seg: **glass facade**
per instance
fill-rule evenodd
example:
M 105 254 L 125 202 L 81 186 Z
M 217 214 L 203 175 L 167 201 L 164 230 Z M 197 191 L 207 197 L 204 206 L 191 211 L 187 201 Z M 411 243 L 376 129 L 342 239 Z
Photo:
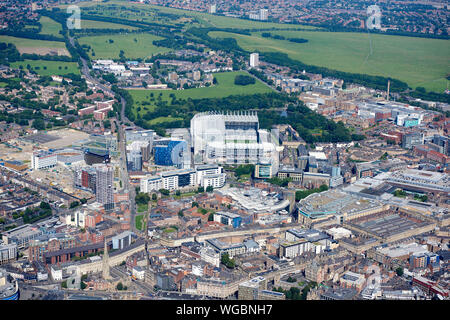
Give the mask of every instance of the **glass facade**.
M 186 152 L 189 152 L 187 147 L 187 143 L 184 141 L 177 141 L 171 140 L 169 141 L 161 141 L 159 145 L 155 146 L 154 150 L 155 156 L 155 164 L 165 166 L 173 166 L 182 167 L 184 157 Z

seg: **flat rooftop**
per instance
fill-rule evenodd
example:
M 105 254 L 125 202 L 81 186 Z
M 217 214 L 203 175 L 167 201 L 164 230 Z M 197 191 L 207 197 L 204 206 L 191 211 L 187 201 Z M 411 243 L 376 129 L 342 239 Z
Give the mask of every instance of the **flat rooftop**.
M 362 211 L 374 209 L 383 205 L 380 201 L 371 199 L 362 198 L 355 195 L 334 189 L 323 192 L 313 194 L 300 201 L 297 205 L 301 214 L 308 217 L 313 218 L 323 217 L 329 215 L 335 214 L 339 215 L 345 213 L 349 215 L 355 214 Z

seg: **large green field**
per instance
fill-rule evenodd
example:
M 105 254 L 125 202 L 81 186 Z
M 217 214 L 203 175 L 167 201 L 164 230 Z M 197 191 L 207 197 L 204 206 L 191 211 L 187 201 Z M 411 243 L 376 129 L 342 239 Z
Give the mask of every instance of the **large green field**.
M 18 49 L 22 47 L 39 48 L 65 48 L 65 42 L 55 41 L 36 40 L 34 39 L 20 38 L 16 37 L 6 36 L 1 35 L 0 38 L 0 42 L 13 43 Z
M 57 22 L 45 16 L 41 16 L 40 20 L 38 21 L 41 23 L 42 27 L 40 34 L 45 34 L 57 36 L 61 37 L 60 33 L 58 32 L 62 30 L 62 25 Z
M 123 25 L 119 24 L 100 21 L 88 20 L 82 19 L 81 22 L 81 28 L 84 29 L 121 29 L 134 30 L 138 29 L 138 28 L 126 25 Z
M 396 78 L 405 82 L 412 88 L 420 86 L 432 91 L 441 92 L 445 89 L 447 84 L 446 75 L 450 73 L 450 42 L 445 40 L 386 35 L 380 35 L 361 33 L 350 33 L 291 31 L 274 31 L 270 33 L 282 35 L 286 38 L 301 38 L 308 39 L 308 43 L 296 43 L 288 41 L 262 37 L 260 32 L 255 32 L 250 36 L 225 32 L 209 32 L 210 37 L 233 37 L 244 50 L 261 52 L 276 51 L 288 54 L 290 58 L 295 59 L 307 64 L 326 67 L 331 69 L 354 73 L 358 73 Z M 373 52 L 370 55 L 370 39 Z
M 126 1 L 121 1 L 115 0 L 101 3 L 93 1 L 87 1 L 76 4 L 82 9 L 82 12 L 92 13 L 132 20 L 142 20 L 146 22 L 157 22 L 167 24 L 179 23 L 180 21 L 171 19 L 158 14 L 158 12 L 165 14 L 170 14 L 179 16 L 180 18 L 187 17 L 193 18 L 199 22 L 193 21 L 189 23 L 190 26 L 199 25 L 203 27 L 235 28 L 250 29 L 266 29 L 270 28 L 283 29 L 303 28 L 312 29 L 317 29 L 316 27 L 300 25 L 286 24 L 282 24 L 267 22 L 249 20 L 210 14 L 205 12 L 190 11 L 167 7 L 152 5 L 133 3 Z M 134 10 L 138 9 L 140 12 L 130 12 L 123 10 L 119 12 L 108 9 L 113 5 L 125 6 Z M 64 8 L 68 5 L 61 5 L 60 8 Z M 107 9 L 101 10 L 102 7 Z
M 0 36 L 0 42 L 11 43 L 15 45 L 20 53 L 24 53 L 44 55 L 54 52 L 58 52 L 60 55 L 64 55 L 71 56 L 67 50 L 64 42 L 56 41 L 48 41 L 31 39 L 14 37 L 8 36 Z
M 247 74 L 241 70 L 237 72 L 231 72 L 215 73 L 214 76 L 217 80 L 217 84 L 209 87 L 188 89 L 184 90 L 129 90 L 134 102 L 134 107 L 133 111 L 137 116 L 137 108 L 141 106 L 141 115 L 149 111 L 153 111 L 155 106 L 151 103 L 155 102 L 160 94 L 163 101 L 171 101 L 170 95 L 174 94 L 177 99 L 183 99 L 220 98 L 232 95 L 241 95 L 263 93 L 267 93 L 271 91 L 271 89 L 260 81 L 258 80 L 253 84 L 245 86 L 235 85 L 234 82 L 236 75 Z M 149 124 L 154 124 L 168 119 L 153 119 Z M 143 105 L 143 102 L 150 102 L 150 105 Z M 153 92 L 153 101 L 151 95 Z M 172 121 L 177 119 L 171 118 Z
M 29 64 L 33 71 L 34 71 L 43 76 L 60 75 L 65 75 L 71 73 L 80 74 L 79 68 L 77 63 L 73 62 L 50 61 L 42 60 L 26 60 L 22 61 L 11 63 L 11 68 L 20 68 L 21 65 L 24 70 Z
M 80 45 L 88 45 L 95 51 L 95 56 L 92 55 L 92 51 L 89 52 L 90 57 L 94 59 L 118 59 L 119 57 L 120 50 L 123 50 L 126 57 L 131 59 L 140 58 L 146 58 L 151 56 L 154 54 L 162 53 L 170 51 L 170 49 L 156 46 L 152 44 L 153 41 L 163 39 L 160 37 L 149 34 L 122 34 L 118 35 L 114 34 L 112 35 L 91 36 L 78 38 Z M 108 42 L 111 39 L 113 43 Z

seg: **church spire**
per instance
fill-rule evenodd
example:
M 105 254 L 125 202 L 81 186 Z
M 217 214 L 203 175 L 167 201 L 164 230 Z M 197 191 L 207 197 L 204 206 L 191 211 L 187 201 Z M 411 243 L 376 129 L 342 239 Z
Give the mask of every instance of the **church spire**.
M 102 266 L 102 275 L 105 280 L 111 279 L 110 274 L 109 257 L 106 239 L 104 241 L 104 248 Z

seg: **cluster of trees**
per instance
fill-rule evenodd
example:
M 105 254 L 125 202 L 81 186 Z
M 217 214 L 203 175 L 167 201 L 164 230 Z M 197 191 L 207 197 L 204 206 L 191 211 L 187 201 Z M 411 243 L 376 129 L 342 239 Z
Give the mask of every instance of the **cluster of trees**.
M 61 41 L 65 40 L 61 37 L 47 34 L 41 34 L 37 32 L 33 32 L 33 30 L 22 31 L 2 30 L 1 32 L 0 30 L 0 35 L 10 36 L 15 37 L 31 39 L 35 40 L 56 41 Z
M 15 219 L 22 217 L 23 219 L 24 224 L 33 223 L 51 216 L 52 214 L 52 210 L 50 206 L 47 202 L 41 202 L 39 207 L 34 208 L 32 209 L 29 207 L 24 211 L 18 214 L 14 214 L 13 217 Z
M 419 201 L 426 202 L 427 202 L 428 198 L 428 196 L 426 195 L 419 195 L 415 194 L 414 197 L 414 199 Z
M 307 43 L 308 41 L 307 39 L 299 38 L 288 38 L 288 41 L 298 43 Z
M 249 73 L 255 76 L 259 79 L 263 81 L 269 85 L 273 85 L 274 84 L 272 80 L 268 79 L 264 72 L 258 70 L 254 68 L 253 68 L 249 70 Z
M 234 84 L 237 85 L 245 86 L 251 84 L 255 84 L 255 80 L 253 77 L 245 75 L 237 75 L 234 80 Z
M 236 263 L 234 259 L 230 259 L 229 255 L 228 253 L 224 253 L 221 257 L 221 262 L 228 268 L 232 269 L 236 267 Z
M 429 101 L 438 101 L 448 103 L 450 103 L 450 94 L 432 92 L 428 92 L 425 88 L 421 87 L 417 87 L 415 91 L 409 92 L 408 95 L 414 98 Z M 426 108 L 426 104 L 425 107 L 423 105 L 425 104 L 422 104 L 422 108 Z M 438 110 L 436 111 L 440 111 L 442 110 Z
M 0 64 L 10 64 L 8 63 L 18 61 L 21 59 L 19 51 L 17 49 L 14 44 L 10 43 L 6 43 L 0 42 Z
M 255 165 L 251 164 L 246 164 L 248 165 L 239 165 L 234 171 L 237 178 L 239 178 L 244 175 L 253 175 L 255 169 Z
M 287 117 L 275 111 L 269 111 L 263 110 L 258 112 L 261 128 L 270 128 L 274 125 L 279 124 L 289 124 L 299 133 L 300 137 L 308 143 L 325 142 L 347 142 L 364 139 L 364 136 L 351 133 L 342 122 L 334 122 L 315 112 L 306 107 L 302 102 L 295 102 L 298 105 L 290 104 L 287 109 Z M 313 130 L 321 129 L 321 134 L 313 134 Z
M 110 73 L 105 73 L 107 74 L 102 74 L 102 78 L 106 81 L 112 84 L 114 84 L 118 82 L 117 79 L 114 74 Z
M 170 30 L 172 29 L 181 30 L 182 27 L 175 25 L 167 25 L 149 22 L 142 21 L 137 21 L 129 20 L 121 18 L 116 18 L 108 16 L 103 16 L 87 14 L 81 13 L 81 19 L 113 23 L 135 27 L 147 30 L 154 30 L 156 26 L 159 29 L 160 28 L 164 30 Z M 65 13 L 61 10 L 59 10 L 61 13 Z M 56 12 L 58 10 L 52 9 Z M 127 32 L 131 32 L 128 29 Z
M 170 53 L 161 53 L 159 54 L 153 55 L 153 56 L 145 60 L 145 62 L 152 63 L 159 59 L 174 60 L 188 61 L 193 63 L 202 61 L 202 56 L 177 56 L 176 54 Z
M 173 36 L 174 37 L 158 40 L 153 40 L 152 44 L 159 47 L 164 47 L 179 50 L 184 48 L 188 41 L 180 36 L 177 35 Z
M 274 288 L 274 291 L 280 292 L 285 294 L 287 300 L 305 300 L 307 299 L 307 295 L 311 288 L 315 288 L 318 284 L 315 282 L 310 282 L 312 283 L 308 283 L 300 292 L 300 289 L 296 287 L 292 287 L 288 290 L 284 290 L 280 287 L 276 288 Z
M 406 197 L 407 193 L 404 190 L 398 189 L 396 190 L 395 190 L 393 194 L 395 195 L 393 196 L 400 197 Z
M 262 37 L 271 38 L 279 40 L 286 40 L 286 38 L 284 36 L 275 34 L 273 35 L 269 32 L 264 32 L 260 35 L 262 35 Z M 305 43 L 309 41 L 307 39 L 299 38 L 287 38 L 288 41 L 292 42 L 301 43 Z
M 329 190 L 327 185 L 322 185 L 318 188 L 317 188 L 306 190 L 300 190 L 296 191 L 295 197 L 296 201 L 299 201 L 314 193 L 317 193 Z
M 143 192 L 140 192 L 136 195 L 135 200 L 136 204 L 142 204 L 140 205 L 148 204 L 148 203 L 150 200 L 150 196 L 148 194 Z
M 125 287 L 120 281 L 116 286 L 116 289 L 120 291 L 125 290 L 127 290 L 128 289 L 126 285 Z
M 291 183 L 292 179 L 293 178 L 286 178 L 282 179 L 277 177 L 272 177 L 274 178 L 267 179 L 266 181 L 272 184 L 274 184 L 283 187 L 287 187 L 290 181 Z
M 78 207 L 80 204 L 80 202 L 76 201 L 74 201 L 70 203 L 69 208 L 72 209 Z

